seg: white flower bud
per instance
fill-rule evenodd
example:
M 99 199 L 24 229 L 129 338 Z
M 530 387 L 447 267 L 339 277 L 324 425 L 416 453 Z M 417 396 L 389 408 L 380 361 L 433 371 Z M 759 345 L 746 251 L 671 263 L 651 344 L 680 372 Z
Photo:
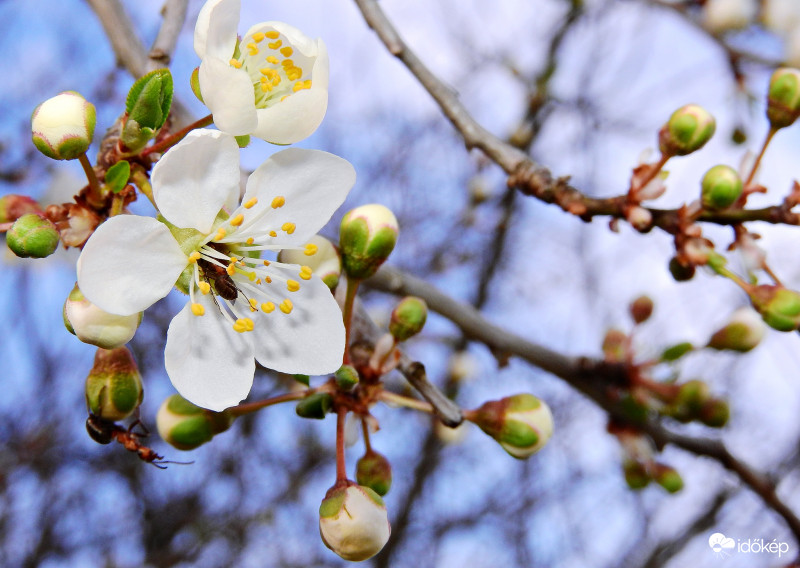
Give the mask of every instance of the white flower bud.
M 756 17 L 758 6 L 756 0 L 708 0 L 703 8 L 702 19 L 702 23 L 705 28 L 713 33 L 721 33 L 730 30 L 737 30 L 747 27 Z
M 767 28 L 776 33 L 783 35 L 788 34 L 800 24 L 800 4 L 795 0 L 765 0 L 762 9 L 762 20 Z
M 86 152 L 91 143 L 94 131 L 96 118 L 95 107 L 83 98 L 79 93 L 72 91 L 67 91 L 43 102 L 34 110 L 31 118 L 32 138 L 34 144 L 40 152 L 53 159 L 62 160 L 69 160 L 77 158 Z
M 83 295 L 76 284 L 63 306 L 63 317 L 66 328 L 83 342 L 107 349 L 112 349 L 126 344 L 132 339 L 142 319 L 142 312 L 127 316 L 116 315 L 106 312 L 90 302 Z
M 342 558 L 349 561 L 362 561 L 372 557 L 382 549 L 388 540 L 391 532 L 387 511 L 383 500 L 372 489 L 354 484 L 343 487 L 331 487 L 319 508 L 320 519 L 319 523 L 320 535 L 325 545 Z
M 495 440 L 512 456 L 519 459 L 525 459 L 543 448 L 553 434 L 553 417 L 548 405 L 533 395 L 527 394 L 518 394 L 495 401 L 487 402 L 473 412 L 475 416 L 468 418 Z
M 394 249 L 398 235 L 399 228 L 397 220 L 393 212 L 381 204 L 369 204 L 354 209 L 345 214 L 340 225 L 340 249 L 344 270 L 351 278 L 363 279 L 373 275 Z
M 754 310 L 748 307 L 744 307 L 736 310 L 725 325 L 714 334 L 709 341 L 708 346 L 719 350 L 732 350 L 742 352 L 746 352 L 756 347 L 766 334 L 767 327 L 759 314 Z

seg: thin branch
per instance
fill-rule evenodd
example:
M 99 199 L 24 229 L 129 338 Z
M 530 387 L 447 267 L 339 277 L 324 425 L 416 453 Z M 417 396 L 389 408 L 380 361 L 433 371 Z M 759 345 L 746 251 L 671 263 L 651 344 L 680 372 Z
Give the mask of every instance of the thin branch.
M 148 55 L 150 60 L 148 66 L 148 71 L 169 66 L 172 54 L 176 46 L 178 38 L 185 22 L 189 0 L 166 0 L 161 12 L 163 19 L 160 29 Z

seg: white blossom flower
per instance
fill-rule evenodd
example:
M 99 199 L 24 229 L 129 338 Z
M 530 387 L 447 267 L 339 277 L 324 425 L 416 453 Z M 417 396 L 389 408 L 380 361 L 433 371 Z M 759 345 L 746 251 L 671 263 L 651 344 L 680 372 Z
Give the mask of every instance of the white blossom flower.
M 310 136 L 321 123 L 327 109 L 329 64 L 327 50 L 321 39 L 313 40 L 289 24 L 272 21 L 254 25 L 238 42 L 237 31 L 241 0 L 209 0 L 202 8 L 197 21 L 194 38 L 195 51 L 202 61 L 198 73 L 199 84 L 204 103 L 213 114 L 214 122 L 219 129 L 234 135 L 250 134 L 275 144 L 290 144 Z
M 253 382 L 254 358 L 263 366 L 287 373 L 321 374 L 335 371 L 341 364 L 344 345 L 344 330 L 341 313 L 327 286 L 307 266 L 260 259 L 261 252 L 302 246 L 325 224 L 344 199 L 355 180 L 355 171 L 346 160 L 325 152 L 292 148 L 274 154 L 249 176 L 241 205 L 239 201 L 239 149 L 233 137 L 215 130 L 194 131 L 164 155 L 152 172 L 153 197 L 160 212 L 159 219 L 130 215 L 113 216 L 100 226 L 86 244 L 78 262 L 78 283 L 85 296 L 107 312 L 123 315 L 138 313 L 169 293 L 174 285 L 189 295 L 189 301 L 169 326 L 165 355 L 166 369 L 177 392 L 195 404 L 218 412 L 245 399 Z M 309 256 L 316 251 L 308 245 L 304 249 Z

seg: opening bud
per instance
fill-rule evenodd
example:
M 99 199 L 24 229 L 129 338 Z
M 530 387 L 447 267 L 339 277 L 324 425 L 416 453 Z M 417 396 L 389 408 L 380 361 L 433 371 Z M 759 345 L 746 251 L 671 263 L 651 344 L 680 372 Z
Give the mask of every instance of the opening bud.
M 127 149 L 132 152 L 140 151 L 156 134 L 166 121 L 171 106 L 173 90 L 173 81 L 169 69 L 157 69 L 139 78 L 130 89 L 126 102 L 126 114 L 120 139 Z
M 389 330 L 393 337 L 399 342 L 407 340 L 421 331 L 426 321 L 427 315 L 427 304 L 420 298 L 409 296 L 401 301 L 395 308 L 392 313 L 389 325 Z
M 177 449 L 182 450 L 192 450 L 211 440 L 215 435 L 225 431 L 231 426 L 235 418 L 229 411 L 215 412 L 196 406 L 179 395 L 175 394 L 166 399 L 160 407 L 156 417 L 157 429 L 162 439 Z
M 707 426 L 715 428 L 721 428 L 726 425 L 730 417 L 730 407 L 726 401 L 719 399 L 710 399 L 703 406 L 699 413 L 699 420 Z
M 800 71 L 792 68 L 779 68 L 772 75 L 768 89 L 767 98 L 767 117 L 772 127 L 776 129 L 784 128 L 793 124 L 800 114 Z
M 659 133 L 659 145 L 661 153 L 666 156 L 684 156 L 696 151 L 706 144 L 714 134 L 716 125 L 714 117 L 700 105 L 690 104 L 682 107 L 675 111 L 661 129 Z
M 388 541 L 391 531 L 386 508 L 382 498 L 372 489 L 349 482 L 346 486 L 335 486 L 329 489 L 319 508 L 319 526 L 321 538 L 326 546 L 343 559 L 350 561 L 362 561 L 370 558 L 379 552 Z
M 314 393 L 298 402 L 295 409 L 298 416 L 303 418 L 318 419 L 324 419 L 326 415 L 332 408 L 333 400 L 329 393 Z
M 343 390 L 346 391 L 352 390 L 359 382 L 359 374 L 355 367 L 351 365 L 343 365 L 335 374 L 335 379 L 338 387 Z
M 761 285 L 753 288 L 749 294 L 753 306 L 760 314 L 764 322 L 771 327 L 779 331 L 792 331 L 800 327 L 800 294 L 792 290 L 773 285 Z
M 645 295 L 642 295 L 633 301 L 630 306 L 630 313 L 632 318 L 636 324 L 640 324 L 648 320 L 652 314 L 654 308 L 654 304 L 651 298 Z
M 35 213 L 31 213 L 18 217 L 6 234 L 6 241 L 9 248 L 16 256 L 24 258 L 44 258 L 54 253 L 58 246 L 60 235 L 55 225 L 47 219 Z
M 391 465 L 386 457 L 381 454 L 370 449 L 358 461 L 356 467 L 356 479 L 358 484 L 372 489 L 376 493 L 381 496 L 385 495 L 389 491 L 392 481 L 392 470 Z
M 69 332 L 77 336 L 82 342 L 94 345 L 106 349 L 113 349 L 124 345 L 131 340 L 142 320 L 142 312 L 124 317 L 106 312 L 90 302 L 85 298 L 76 284 L 65 302 L 62 313 L 65 326 Z
M 93 367 L 86 380 L 85 389 L 85 396 L 88 409 L 90 413 L 103 420 L 111 422 L 122 420 L 130 416 L 141 403 L 143 398 L 143 387 L 140 373 L 132 354 L 127 347 L 119 347 L 111 350 L 99 348 L 96 353 Z
M 516 458 L 521 459 L 527 458 L 542 449 L 552 435 L 554 425 L 551 411 L 545 403 L 531 394 L 519 394 L 503 398 L 498 401 L 489 401 L 474 411 L 469 419 L 500 444 L 507 453 Z
M 714 333 L 708 343 L 708 347 L 719 350 L 731 350 L 741 352 L 746 352 L 756 347 L 761 341 L 766 333 L 766 326 L 757 312 L 747 306 L 734 311 L 726 325 Z
M 701 186 L 701 201 L 704 209 L 711 210 L 718 210 L 727 208 L 734 204 L 741 195 L 743 190 L 743 183 L 738 173 L 732 168 L 726 165 L 717 165 L 708 170 L 702 179 Z
M 652 478 L 663 488 L 670 493 L 675 493 L 681 490 L 684 484 L 681 476 L 675 469 L 670 466 L 657 463 L 653 463 L 652 466 Z
M 75 91 L 67 91 L 47 100 L 42 103 L 33 111 L 31 119 L 32 131 L 32 140 L 37 149 L 49 158 L 60 160 L 69 160 L 77 158 L 84 154 L 90 146 L 93 136 L 96 119 L 95 107 Z
M 308 267 L 313 274 L 317 276 L 331 289 L 335 289 L 338 284 L 342 268 L 340 255 L 333 243 L 321 235 L 314 235 L 302 250 L 281 250 L 278 256 L 279 261 Z
M 394 249 L 399 231 L 398 223 L 393 213 L 383 205 L 371 204 L 358 207 L 350 211 L 343 217 L 340 227 L 340 248 L 344 270 L 349 277 L 356 279 L 364 279 L 373 275 Z
M 21 195 L 11 194 L 0 197 L 0 223 L 14 222 L 23 215 L 34 213 L 42 213 L 42 208 L 36 201 L 29 197 Z

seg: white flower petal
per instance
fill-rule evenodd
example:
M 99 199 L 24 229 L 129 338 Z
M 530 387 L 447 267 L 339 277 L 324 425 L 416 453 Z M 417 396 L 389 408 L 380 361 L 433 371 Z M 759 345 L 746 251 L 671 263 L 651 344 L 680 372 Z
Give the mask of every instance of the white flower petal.
M 278 32 L 283 35 L 293 49 L 298 50 L 304 55 L 308 57 L 313 57 L 318 54 L 319 44 L 321 40 L 315 40 L 310 38 L 297 28 L 287 23 L 279 21 L 270 21 L 257 24 L 251 27 L 243 37 L 249 37 L 258 32 L 266 33 L 273 30 Z
M 252 132 L 253 136 L 271 143 L 285 145 L 300 141 L 311 135 L 321 123 L 327 111 L 328 93 L 327 89 L 319 88 L 312 85 L 311 89 L 300 91 L 291 95 L 283 101 L 271 107 L 256 110 L 258 122 L 256 127 Z
M 355 181 L 356 175 L 353 166 L 342 158 L 322 151 L 291 148 L 276 153 L 255 170 L 248 180 L 243 203 L 256 196 L 260 202 L 253 208 L 254 212 L 269 206 L 276 196 L 284 196 L 285 205 L 268 213 L 260 221 L 264 226 L 264 231 L 279 230 L 287 221 L 296 225 L 295 231 L 291 235 L 280 233 L 280 244 L 286 246 L 303 245 L 326 224 L 337 208 L 341 205 Z
M 119 315 L 129 315 L 140 312 L 168 294 L 188 262 L 187 258 L 166 226 L 155 219 L 130 215 L 120 215 L 111 218 L 99 226 L 85 246 L 78 261 L 77 268 L 79 287 L 87 299 L 107 312 Z
M 166 153 L 154 168 L 151 177 L 155 201 L 162 215 L 174 225 L 184 228 L 193 228 L 209 234 L 216 216 L 232 194 L 239 192 L 239 148 L 234 138 L 218 131 L 204 129 L 193 132 Z
M 235 332 L 209 296 L 198 296 L 197 301 L 205 307 L 205 316 L 194 316 L 189 302 L 175 317 L 169 326 L 165 351 L 165 367 L 173 385 L 182 396 L 196 405 L 215 411 L 221 411 L 237 404 L 247 396 L 252 385 L 255 366 L 253 358 L 252 340 L 248 335 Z
M 209 0 L 202 8 L 198 16 L 194 36 L 194 48 L 197 55 L 202 59 L 207 55 L 218 57 L 222 59 L 228 58 L 233 55 L 237 38 L 237 31 L 240 14 L 240 0 Z
M 316 375 L 334 372 L 341 366 L 344 351 L 345 333 L 341 311 L 327 286 L 318 277 L 313 277 L 308 281 L 302 281 L 300 291 L 286 294 L 294 306 L 290 314 L 285 314 L 277 309 L 269 314 L 260 313 L 253 332 L 255 356 L 259 363 L 271 369 L 290 374 L 298 373 Z
M 204 103 L 213 114 L 214 123 L 220 130 L 236 136 L 250 134 L 256 127 L 258 123 L 255 104 L 255 98 L 252 80 L 244 70 L 232 67 L 225 61 L 221 59 L 206 57 L 201 64 L 199 71 L 199 83 Z

